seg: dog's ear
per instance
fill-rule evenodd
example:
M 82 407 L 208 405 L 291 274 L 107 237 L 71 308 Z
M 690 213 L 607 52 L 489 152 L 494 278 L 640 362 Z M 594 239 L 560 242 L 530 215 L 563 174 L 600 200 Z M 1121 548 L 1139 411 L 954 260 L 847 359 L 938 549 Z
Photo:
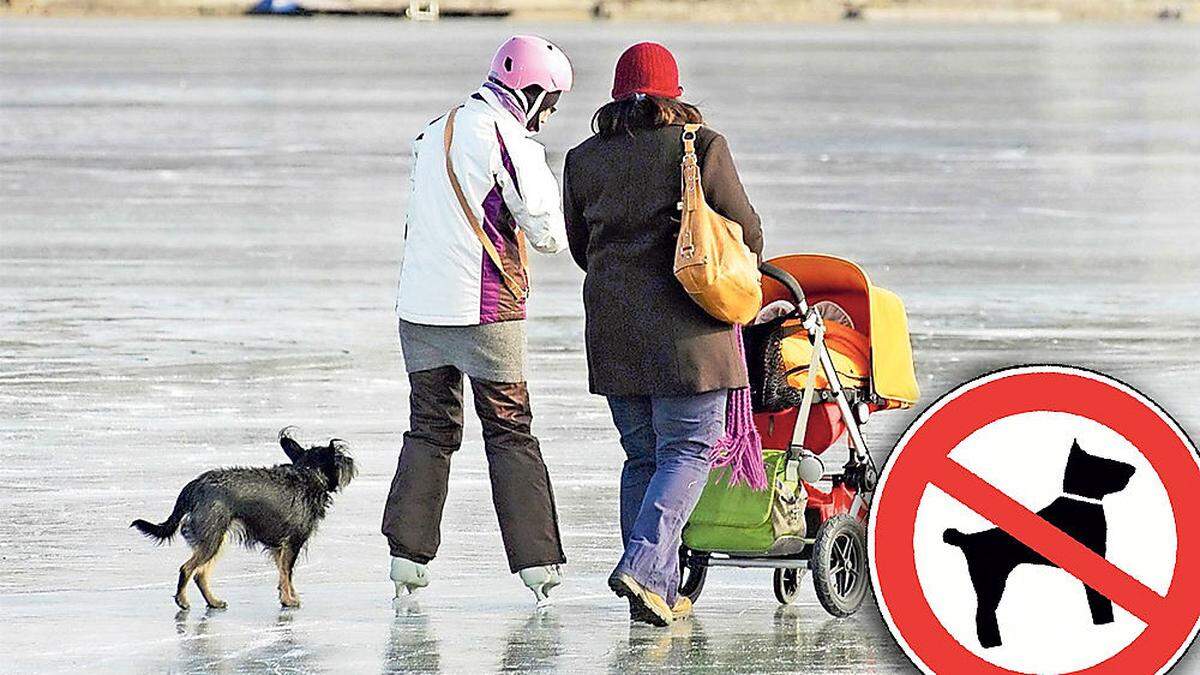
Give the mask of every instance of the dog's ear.
M 343 440 L 334 438 L 330 440 L 328 450 L 331 456 L 333 470 L 330 483 L 330 491 L 339 491 L 347 486 L 352 479 L 356 476 L 357 468 L 350 454 L 350 445 Z
M 282 429 L 279 433 L 279 441 L 282 448 L 292 462 L 295 463 L 299 461 L 306 451 L 292 436 L 298 429 L 293 426 L 289 426 Z

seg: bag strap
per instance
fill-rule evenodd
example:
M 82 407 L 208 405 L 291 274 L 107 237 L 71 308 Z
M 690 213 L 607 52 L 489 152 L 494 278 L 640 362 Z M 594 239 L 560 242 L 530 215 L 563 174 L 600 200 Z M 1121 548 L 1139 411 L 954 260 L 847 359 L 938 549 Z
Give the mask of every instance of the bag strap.
M 684 147 L 684 152 L 690 154 L 695 154 L 695 146 L 696 134 L 702 125 L 697 123 L 692 123 L 683 125 L 684 130 L 682 138 Z
M 682 198 L 680 206 L 680 210 L 686 213 L 694 211 L 699 207 L 703 198 L 698 161 L 696 153 L 695 142 L 700 124 L 686 124 L 682 133 L 683 155 L 681 166 L 682 188 L 681 187 Z
M 448 113 L 444 131 L 444 150 L 447 175 L 462 210 L 487 255 L 500 273 L 502 280 L 519 302 L 527 298 L 527 290 L 505 270 L 495 245 L 487 235 L 466 198 L 461 185 L 455 173 L 451 157 L 451 150 L 455 117 L 459 108 L 457 106 Z M 519 259 L 523 269 L 525 264 L 524 239 L 523 233 L 517 230 L 517 242 Z

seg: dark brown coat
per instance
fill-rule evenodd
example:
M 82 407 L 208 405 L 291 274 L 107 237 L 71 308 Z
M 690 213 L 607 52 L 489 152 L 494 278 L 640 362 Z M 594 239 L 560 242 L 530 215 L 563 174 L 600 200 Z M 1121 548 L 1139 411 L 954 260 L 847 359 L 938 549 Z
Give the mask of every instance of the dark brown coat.
M 674 250 L 679 227 L 681 125 L 590 138 L 568 152 L 564 174 L 564 210 L 571 253 L 586 274 L 583 291 L 586 320 L 586 342 L 591 392 L 604 395 L 678 396 L 747 385 L 746 367 L 737 350 L 731 326 L 712 318 L 689 298 L 673 275 Z M 761 224 L 742 187 L 726 139 L 714 131 L 703 127 L 698 134 L 697 150 L 705 196 L 715 210 L 743 226 L 746 245 L 762 256 Z

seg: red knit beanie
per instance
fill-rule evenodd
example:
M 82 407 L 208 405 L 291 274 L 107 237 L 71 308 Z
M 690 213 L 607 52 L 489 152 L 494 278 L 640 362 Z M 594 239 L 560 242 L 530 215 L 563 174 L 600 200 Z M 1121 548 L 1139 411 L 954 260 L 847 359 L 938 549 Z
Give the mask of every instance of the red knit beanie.
M 678 97 L 683 93 L 679 83 L 678 67 L 674 57 L 669 50 L 660 44 L 651 42 L 642 42 L 629 47 L 620 57 L 616 66 L 612 96 L 615 101 L 637 93 L 672 98 Z

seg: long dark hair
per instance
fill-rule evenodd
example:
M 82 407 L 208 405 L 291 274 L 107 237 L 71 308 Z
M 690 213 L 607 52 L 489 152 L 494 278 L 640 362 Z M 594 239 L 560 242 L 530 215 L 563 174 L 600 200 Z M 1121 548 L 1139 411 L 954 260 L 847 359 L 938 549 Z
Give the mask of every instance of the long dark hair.
M 674 124 L 703 124 L 702 114 L 696 106 L 673 98 L 646 95 L 630 97 L 608 103 L 597 110 L 592 119 L 592 129 L 594 133 L 603 136 L 625 133 L 632 134 L 635 130 L 658 128 Z

